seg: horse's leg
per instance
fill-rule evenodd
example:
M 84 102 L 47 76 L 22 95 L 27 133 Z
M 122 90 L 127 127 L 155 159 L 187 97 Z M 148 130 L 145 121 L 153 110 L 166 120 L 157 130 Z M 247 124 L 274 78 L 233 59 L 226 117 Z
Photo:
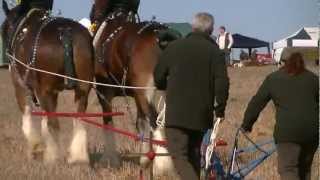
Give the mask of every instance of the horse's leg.
M 73 62 L 77 78 L 88 81 L 93 81 L 94 75 L 94 59 L 92 45 L 91 46 L 92 41 L 91 37 L 89 33 L 85 33 L 78 28 L 74 27 L 72 35 L 73 51 Z M 76 118 L 73 121 L 73 138 L 70 145 L 68 163 L 74 163 L 78 162 L 83 163 L 89 163 L 88 147 L 87 132 L 83 122 Z M 91 89 L 91 84 L 85 83 L 78 83 L 75 89 L 75 102 L 77 106 L 77 112 L 84 113 L 87 109 L 89 93 Z
M 75 118 L 73 121 L 73 139 L 70 146 L 70 157 L 68 158 L 68 162 L 71 163 L 79 162 L 80 163 L 88 163 L 89 161 L 88 150 L 87 133 L 86 129 L 84 125 L 79 119 Z M 77 112 L 85 112 L 87 108 L 88 102 L 88 97 L 90 90 L 91 86 L 87 84 L 81 84 L 81 82 L 79 86 L 75 91 L 75 102 L 77 105 Z
M 156 156 L 154 160 L 153 165 L 154 174 L 161 175 L 171 174 L 174 173 L 174 168 L 173 161 L 171 157 L 172 156 Z M 155 100 L 155 105 L 157 105 L 157 112 L 161 113 L 165 113 L 165 103 L 165 92 L 161 91 L 156 91 L 157 93 L 157 97 Z M 155 131 L 153 131 L 153 137 L 155 140 L 164 141 L 166 140 L 165 130 L 164 128 L 166 127 L 157 127 Z M 162 146 L 159 146 L 155 145 L 154 148 L 155 153 L 164 154 L 168 154 L 169 152 L 167 148 Z M 165 114 L 160 114 L 158 115 L 161 116 L 156 118 L 162 118 L 159 120 L 165 121 Z
M 140 133 L 149 135 L 150 131 L 152 131 L 153 139 L 159 140 L 161 141 L 165 140 L 165 135 L 163 129 L 158 129 L 155 124 L 157 117 L 157 112 L 156 105 L 161 98 L 156 98 L 155 94 L 156 90 L 151 90 L 141 91 L 141 90 L 137 92 L 135 97 L 137 105 L 138 113 L 137 127 Z M 171 157 L 155 157 L 153 163 L 154 173 L 158 175 L 164 175 L 172 172 L 173 168 L 173 163 Z M 168 153 L 168 151 L 165 147 L 161 147 L 157 145 L 153 145 L 153 149 L 157 153 Z M 151 163 L 150 159 L 144 156 L 140 157 L 140 164 L 145 167 Z M 142 153 L 146 153 L 150 151 L 150 147 L 149 143 L 143 143 L 141 151 Z M 152 86 L 151 79 L 149 86 Z
M 57 143 L 58 139 L 58 134 L 60 130 L 60 127 L 58 119 L 54 117 L 50 117 L 44 116 L 42 117 L 41 126 L 41 131 L 45 142 L 44 142 L 46 146 L 44 156 L 44 161 L 47 163 L 51 163 L 55 162 L 58 158 L 58 147 Z M 55 112 L 56 110 L 58 97 L 58 93 L 50 91 L 45 91 L 44 89 L 38 94 L 39 96 L 40 104 L 42 109 L 46 112 Z
M 153 96 L 151 92 L 147 92 L 139 90 L 138 89 L 135 93 L 135 97 L 137 109 L 138 116 L 137 117 L 137 128 L 140 134 L 144 136 L 149 136 L 149 134 L 152 130 L 151 124 L 149 123 L 157 121 L 156 120 L 157 114 L 155 107 L 152 103 L 152 99 L 151 96 Z M 146 153 L 151 150 L 150 149 L 149 143 L 143 142 L 141 151 L 143 152 L 141 153 Z M 146 157 L 141 157 L 140 162 L 143 166 L 147 166 L 150 162 L 150 160 Z
M 117 148 L 114 133 L 110 131 L 105 131 L 103 132 L 104 136 L 104 152 L 102 158 L 102 163 L 106 165 L 109 165 L 113 167 L 120 167 L 121 163 L 120 162 L 120 157 L 118 151 L 117 153 Z M 114 90 L 106 87 L 98 86 L 97 89 L 97 95 L 103 112 L 112 112 L 112 100 L 114 96 Z M 113 125 L 112 117 L 111 116 L 109 117 L 103 117 L 103 120 L 104 124 L 109 125 Z M 101 77 L 97 77 L 97 82 L 108 83 L 106 79 Z
M 11 74 L 14 87 L 15 91 L 16 99 L 19 106 L 20 111 L 23 113 L 22 118 L 22 129 L 25 136 L 27 140 L 29 148 L 28 150 L 28 154 L 29 154 L 31 158 L 36 158 L 36 155 L 41 151 L 41 146 L 40 146 L 42 141 L 41 137 L 40 130 L 36 125 L 31 115 L 32 102 L 28 99 L 27 95 L 27 91 L 18 81 L 18 75 L 15 68 L 11 68 Z

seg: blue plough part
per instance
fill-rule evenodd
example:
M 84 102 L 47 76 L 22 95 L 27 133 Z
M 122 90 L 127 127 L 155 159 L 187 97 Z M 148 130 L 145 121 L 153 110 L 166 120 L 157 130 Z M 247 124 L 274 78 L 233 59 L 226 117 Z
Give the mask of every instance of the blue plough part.
M 240 133 L 242 133 L 241 129 L 239 129 L 236 134 L 233 150 L 232 151 L 230 157 L 227 171 L 224 170 L 224 167 L 217 153 L 213 151 L 213 154 L 210 160 L 210 165 L 208 169 L 205 168 L 205 156 L 208 145 L 209 146 L 212 130 L 208 130 L 203 139 L 201 146 L 201 162 L 202 172 L 201 176 L 206 180 L 212 180 L 210 179 L 219 180 L 241 180 L 243 179 L 276 151 L 275 145 L 273 140 L 269 140 L 261 143 L 254 143 L 248 136 L 244 135 L 244 136 L 252 145 L 248 147 L 244 148 L 238 148 L 238 141 Z M 235 165 L 238 165 L 236 161 L 236 157 L 243 153 L 254 153 L 258 151 L 262 152 L 264 154 L 242 166 L 241 168 L 237 166 L 237 170 L 233 170 Z M 268 145 L 271 145 L 271 148 L 267 150 L 261 148 Z

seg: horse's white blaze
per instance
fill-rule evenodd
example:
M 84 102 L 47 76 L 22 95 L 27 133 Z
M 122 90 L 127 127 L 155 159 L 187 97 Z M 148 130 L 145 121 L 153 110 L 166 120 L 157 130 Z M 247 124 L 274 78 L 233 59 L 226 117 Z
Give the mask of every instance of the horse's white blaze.
M 154 158 L 154 165 L 153 170 L 155 174 L 162 175 L 167 174 L 171 172 L 173 172 L 174 168 L 173 161 L 171 157 L 172 156 L 159 156 Z M 155 140 L 159 140 L 162 141 L 166 139 L 165 137 L 164 130 L 165 129 L 159 129 L 159 128 L 155 130 L 153 134 Z M 159 154 L 165 153 L 169 153 L 167 149 L 164 147 L 158 146 L 154 146 L 155 153 L 161 153 Z
M 73 134 L 73 139 L 70 146 L 70 156 L 68 160 L 69 163 L 80 162 L 89 162 L 87 142 L 87 133 L 85 127 L 76 119 L 75 118 L 73 125 L 74 130 L 73 128 L 74 133 Z
M 41 127 L 42 135 L 44 138 L 45 143 L 46 147 L 44 157 L 45 162 L 50 163 L 52 163 L 57 160 L 58 156 L 58 147 L 56 143 L 56 140 L 50 132 L 48 126 L 48 119 L 47 117 L 43 117 L 41 123 Z
M 22 129 L 25 136 L 28 142 L 31 147 L 39 143 L 40 143 L 41 138 L 39 133 L 37 131 L 34 123 L 33 122 L 31 114 L 31 110 L 30 106 L 25 106 L 25 111 L 22 117 Z

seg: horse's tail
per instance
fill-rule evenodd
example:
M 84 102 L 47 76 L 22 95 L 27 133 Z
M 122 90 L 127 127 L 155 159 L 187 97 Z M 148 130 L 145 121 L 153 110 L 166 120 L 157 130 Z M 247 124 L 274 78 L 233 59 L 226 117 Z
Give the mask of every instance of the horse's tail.
M 4 12 L 6 16 L 9 14 L 10 10 L 6 1 L 4 0 L 2 0 L 2 7 Z
M 72 48 L 68 49 L 67 53 L 68 52 L 72 52 L 72 56 L 71 60 L 73 69 L 72 73 L 74 73 L 74 76 L 79 79 L 88 81 L 92 81 L 94 80 L 90 77 L 93 77 L 94 71 L 94 52 L 92 42 L 92 37 L 88 30 L 83 26 L 77 23 L 75 23 L 72 27 L 72 33 L 67 33 L 68 36 L 66 36 L 67 40 L 71 40 Z M 78 83 L 77 85 L 80 89 L 82 88 L 86 88 L 90 84 L 82 83 Z
M 73 56 L 73 44 L 72 29 L 70 28 L 62 28 L 61 31 L 60 39 L 63 46 L 64 52 L 64 63 L 65 75 L 69 77 L 76 77 L 75 66 L 74 67 Z M 67 89 L 71 89 L 75 88 L 76 84 L 76 82 L 72 80 L 68 79 L 67 78 L 65 88 Z

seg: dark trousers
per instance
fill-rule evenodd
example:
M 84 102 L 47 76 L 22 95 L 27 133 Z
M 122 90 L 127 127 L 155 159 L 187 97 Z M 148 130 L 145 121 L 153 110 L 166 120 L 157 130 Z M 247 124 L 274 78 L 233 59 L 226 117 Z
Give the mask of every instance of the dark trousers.
M 278 143 L 277 145 L 278 159 L 278 171 L 282 180 L 311 180 L 311 167 L 315 152 L 317 151 L 318 145 L 317 143 L 296 144 L 294 143 Z
M 225 50 L 223 51 L 225 58 L 225 62 L 226 66 L 228 66 L 232 64 L 230 54 L 231 56 L 231 52 L 229 50 Z
M 200 131 L 196 131 L 179 128 L 166 128 L 166 135 L 168 143 L 168 148 L 169 152 L 172 156 L 175 167 L 182 180 L 196 180 L 200 178 L 200 149 L 201 141 L 204 134 Z

